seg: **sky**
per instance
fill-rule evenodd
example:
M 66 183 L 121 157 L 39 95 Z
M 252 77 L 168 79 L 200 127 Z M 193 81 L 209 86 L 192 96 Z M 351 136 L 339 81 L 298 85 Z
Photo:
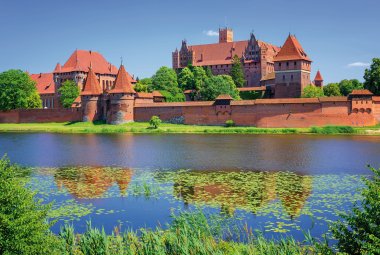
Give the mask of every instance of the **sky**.
M 160 66 L 171 66 L 171 52 L 180 47 L 182 39 L 187 39 L 188 44 L 202 44 L 218 42 L 217 32 L 219 27 L 229 26 L 234 30 L 234 40 L 249 40 L 249 34 L 253 31 L 257 39 L 280 46 L 284 43 L 289 33 L 295 34 L 306 52 L 313 61 L 312 68 L 312 76 L 320 69 L 326 83 L 355 78 L 363 81 L 363 72 L 375 57 L 380 57 L 380 0 L 246 0 L 216 0 L 173 1 L 169 0 L 138 0 L 134 1 L 124 0 L 67 0 L 63 1 L 41 0 L 0 0 L 0 72 L 10 69 L 26 70 L 32 73 L 52 72 L 58 61 L 63 65 L 75 49 L 85 49 L 99 52 L 110 62 L 119 67 L 121 56 L 126 70 L 140 78 L 151 77 Z

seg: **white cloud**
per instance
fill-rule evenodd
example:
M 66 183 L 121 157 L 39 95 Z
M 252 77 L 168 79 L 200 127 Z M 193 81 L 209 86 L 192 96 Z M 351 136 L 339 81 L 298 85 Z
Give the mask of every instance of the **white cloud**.
M 351 67 L 367 67 L 371 65 L 369 63 L 359 62 L 353 62 L 355 63 L 351 63 L 346 66 Z
M 219 32 L 211 30 L 206 30 L 208 31 L 203 31 L 204 34 L 208 36 L 219 36 Z

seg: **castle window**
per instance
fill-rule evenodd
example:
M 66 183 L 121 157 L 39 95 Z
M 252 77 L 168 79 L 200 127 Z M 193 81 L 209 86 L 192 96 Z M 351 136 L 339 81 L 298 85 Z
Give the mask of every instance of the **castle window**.
M 283 75 L 283 81 L 285 81 L 285 75 Z
M 294 66 L 298 65 L 297 64 L 296 60 L 294 63 Z
M 293 82 L 293 75 L 291 75 L 291 79 Z
M 286 62 L 286 66 L 288 67 L 289 66 L 289 62 Z
M 281 67 L 281 63 L 279 63 L 279 67 Z

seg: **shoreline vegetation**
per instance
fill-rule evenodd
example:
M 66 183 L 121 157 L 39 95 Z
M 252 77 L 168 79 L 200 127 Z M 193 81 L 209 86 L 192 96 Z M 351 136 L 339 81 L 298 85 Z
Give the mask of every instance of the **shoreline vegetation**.
M 87 230 L 81 234 L 76 233 L 73 225 L 64 225 L 57 236 L 48 229 L 55 223 L 48 220 L 48 213 L 53 203 L 43 204 L 41 199 L 37 199 L 25 184 L 30 174 L 30 170 L 11 163 L 5 155 L 0 161 L 0 201 L 2 205 L 0 209 L 0 254 L 30 254 L 37 255 L 44 254 L 77 255 L 118 255 L 137 254 L 141 255 L 188 254 L 201 254 L 205 255 L 218 254 L 244 255 L 249 254 L 324 254 L 328 255 L 339 254 L 377 254 L 380 249 L 380 243 L 378 227 L 379 205 L 380 170 L 370 168 L 374 174 L 373 179 L 364 179 L 366 187 L 361 190 L 363 196 L 362 207 L 355 205 L 348 214 L 342 214 L 343 221 L 334 222 L 330 227 L 333 236 L 323 235 L 322 241 L 312 237 L 309 231 L 305 232 L 305 241 L 301 242 L 296 241 L 290 236 L 285 236 L 279 240 L 266 239 L 260 233 L 256 233 L 246 224 L 229 227 L 229 218 L 222 215 L 215 217 L 209 216 L 200 211 L 183 211 L 178 215 L 174 215 L 171 223 L 164 228 L 159 226 L 155 229 L 143 228 L 136 230 L 129 229 L 123 232 L 119 227 L 115 227 L 111 235 L 107 235 L 103 229 L 95 228 L 88 221 Z M 330 245 L 333 239 L 337 240 L 337 245 Z
M 111 125 L 104 122 L 96 121 L 98 122 L 75 122 L 53 123 L 25 123 L 15 124 L 11 123 L 7 124 L 6 123 L 0 124 L 0 133 L 11 132 L 31 132 L 64 133 L 79 133 L 107 134 L 116 133 L 161 134 L 165 134 L 169 133 L 174 134 L 311 134 L 334 135 L 365 135 L 380 136 L 380 126 L 366 127 L 334 126 L 315 127 L 305 128 L 268 128 L 246 127 L 232 126 L 234 127 L 218 126 L 188 125 L 163 123 L 157 128 L 152 128 L 148 122 L 135 122 L 118 125 Z

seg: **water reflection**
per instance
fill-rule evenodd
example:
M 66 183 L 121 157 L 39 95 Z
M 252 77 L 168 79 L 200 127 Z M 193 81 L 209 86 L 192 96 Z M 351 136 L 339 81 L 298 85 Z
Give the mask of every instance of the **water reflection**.
M 279 199 L 285 211 L 291 218 L 299 216 L 304 205 L 312 190 L 312 176 L 305 176 L 289 172 L 210 172 L 188 171 L 179 171 L 181 172 L 163 173 L 157 174 L 157 179 L 161 181 L 171 179 L 173 182 L 173 190 L 174 196 L 182 200 L 186 205 L 191 204 L 200 204 L 216 206 L 220 207 L 222 212 L 232 215 L 236 209 L 242 209 L 256 214 L 267 205 L 274 200 Z
M 66 188 L 68 192 L 76 198 L 81 199 L 98 198 L 102 197 L 105 192 L 116 183 L 121 194 L 125 195 L 132 178 L 133 172 L 131 169 L 116 169 L 104 167 L 65 167 L 61 168 L 58 168 L 54 175 L 55 181 L 59 190 Z

